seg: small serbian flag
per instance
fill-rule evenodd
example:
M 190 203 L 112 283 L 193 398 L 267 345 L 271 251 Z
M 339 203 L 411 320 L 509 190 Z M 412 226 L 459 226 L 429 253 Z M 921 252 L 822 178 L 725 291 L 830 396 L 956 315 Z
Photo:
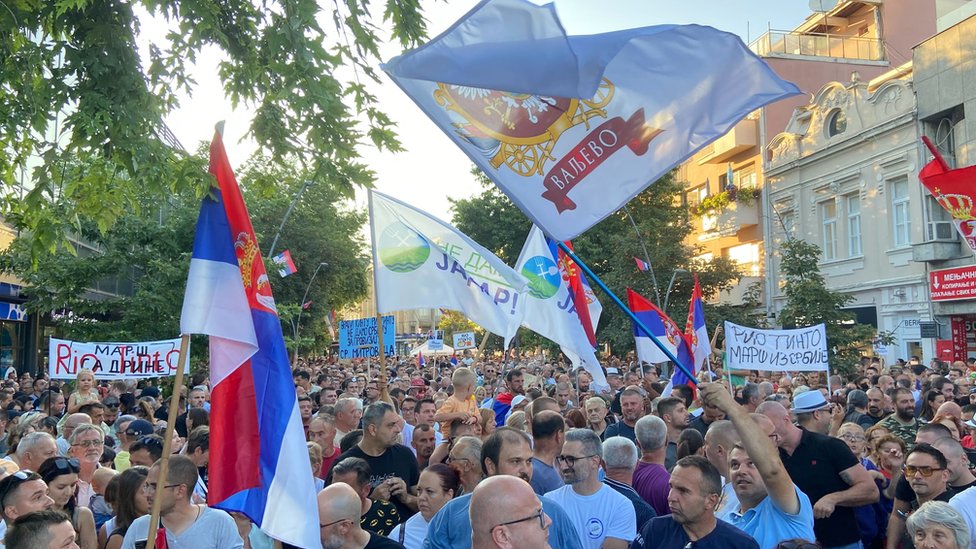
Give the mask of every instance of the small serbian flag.
M 419 367 L 424 367 L 426 363 L 426 362 L 421 351 L 418 354 L 418 362 L 417 362 Z
M 638 270 L 642 272 L 650 271 L 650 264 L 636 257 L 634 257 Z
M 457 352 L 453 353 L 451 358 L 450 361 L 452 365 L 456 366 L 458 365 L 458 361 L 456 353 Z
M 272 258 L 274 262 L 278 267 L 279 275 L 283 278 L 288 276 L 297 272 L 297 268 L 291 257 L 289 250 L 286 250 Z

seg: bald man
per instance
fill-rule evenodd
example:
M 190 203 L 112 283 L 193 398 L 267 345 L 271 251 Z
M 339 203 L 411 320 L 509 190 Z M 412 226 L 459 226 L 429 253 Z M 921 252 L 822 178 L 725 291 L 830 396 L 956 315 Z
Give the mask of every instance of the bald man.
M 361 501 L 359 496 L 353 488 L 344 483 L 334 483 L 320 491 L 317 498 L 322 549 L 347 549 L 351 548 L 362 549 L 403 549 L 403 546 L 391 540 L 364 530 L 360 524 Z
M 813 502 L 816 538 L 824 548 L 845 548 L 849 545 L 860 544 L 859 530 L 854 512 L 855 507 L 872 504 L 879 500 L 879 491 L 872 478 L 865 468 L 843 441 L 792 424 L 790 412 L 777 402 L 764 402 L 756 409 L 773 422 L 781 460 L 792 480 Z
M 548 531 L 552 521 L 544 511 L 541 503 L 530 485 L 519 477 L 501 475 L 486 479 L 477 486 L 472 494 L 469 512 L 472 529 L 472 549 L 533 549 L 538 548 L 549 549 L 548 538 Z

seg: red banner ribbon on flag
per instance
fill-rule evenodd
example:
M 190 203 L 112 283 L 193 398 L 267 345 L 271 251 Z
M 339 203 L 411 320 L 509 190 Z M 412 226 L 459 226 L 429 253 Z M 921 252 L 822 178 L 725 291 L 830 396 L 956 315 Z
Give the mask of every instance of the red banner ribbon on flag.
M 576 208 L 576 204 L 567 196 L 569 192 L 613 154 L 625 146 L 639 157 L 647 152 L 649 142 L 664 130 L 645 126 L 644 109 L 640 108 L 625 121 L 621 116 L 608 120 L 592 131 L 550 169 L 545 176 L 544 185 L 547 189 L 541 196 L 554 203 L 559 213 Z

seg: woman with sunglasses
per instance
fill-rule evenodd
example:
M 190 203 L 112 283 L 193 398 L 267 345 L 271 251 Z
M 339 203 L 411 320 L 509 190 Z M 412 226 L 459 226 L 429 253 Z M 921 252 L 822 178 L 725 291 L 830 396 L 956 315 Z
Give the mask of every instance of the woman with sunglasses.
M 420 549 L 427 535 L 428 525 L 433 516 L 449 501 L 459 493 L 460 485 L 460 480 L 457 473 L 449 466 L 440 463 L 436 463 L 424 469 L 420 476 L 417 488 L 418 492 L 418 512 L 405 522 L 395 526 L 389 535 L 390 539 L 396 540 L 407 549 Z
M 116 515 L 114 519 L 106 523 L 105 527 L 108 534 L 104 549 L 120 549 L 125 535 L 132 523 L 138 518 L 149 513 L 150 506 L 143 487 L 148 475 L 148 468 L 141 466 L 133 466 L 119 475 L 117 489 L 113 505 Z
M 52 509 L 61 511 L 68 515 L 77 535 L 77 541 L 81 549 L 97 549 L 97 541 L 94 517 L 91 511 L 87 508 L 79 506 L 77 500 L 77 488 L 80 465 L 77 459 L 72 458 L 54 457 L 44 461 L 39 469 L 38 473 L 48 486 L 48 495 L 54 502 Z

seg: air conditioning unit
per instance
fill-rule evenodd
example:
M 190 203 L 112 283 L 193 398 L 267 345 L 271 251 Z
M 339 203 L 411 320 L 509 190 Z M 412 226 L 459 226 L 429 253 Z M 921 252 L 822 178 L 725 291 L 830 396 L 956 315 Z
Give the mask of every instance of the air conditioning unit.
M 952 222 L 948 221 L 933 221 L 928 223 L 928 241 L 951 241 L 956 240 L 958 234 Z

